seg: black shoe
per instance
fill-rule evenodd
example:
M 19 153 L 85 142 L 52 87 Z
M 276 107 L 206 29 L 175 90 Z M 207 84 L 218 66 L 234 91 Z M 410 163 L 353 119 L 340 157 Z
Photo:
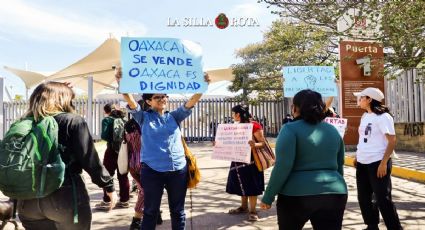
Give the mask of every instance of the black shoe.
M 158 215 L 156 223 L 157 225 L 161 225 L 163 223 L 162 216 L 162 212 L 160 209 L 159 215 Z
M 379 230 L 379 227 L 377 226 L 369 226 L 365 229 L 363 230 Z
M 138 218 L 133 217 L 131 224 L 129 229 L 132 230 L 140 230 L 141 228 L 141 220 L 142 219 Z

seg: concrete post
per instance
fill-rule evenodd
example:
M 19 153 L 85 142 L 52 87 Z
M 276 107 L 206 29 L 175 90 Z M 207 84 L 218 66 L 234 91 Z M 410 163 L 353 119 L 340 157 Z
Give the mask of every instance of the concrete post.
M 87 109 L 87 121 L 86 119 L 89 129 L 90 132 L 93 136 L 93 76 L 88 76 L 88 97 L 87 104 L 88 102 Z
M 4 123 L 5 125 L 4 116 L 4 110 L 3 106 L 4 96 L 3 94 L 4 90 L 4 78 L 0 77 L 0 139 L 3 139 L 4 137 Z

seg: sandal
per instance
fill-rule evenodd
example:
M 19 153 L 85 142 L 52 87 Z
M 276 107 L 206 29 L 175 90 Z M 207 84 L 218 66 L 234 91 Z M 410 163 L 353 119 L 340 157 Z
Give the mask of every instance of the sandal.
M 259 220 L 259 216 L 258 216 L 257 212 L 249 212 L 248 219 L 248 221 L 254 221 L 252 222 L 257 221 Z
M 247 213 L 248 211 L 248 209 L 247 208 L 239 207 L 235 209 L 231 209 L 227 212 L 230 214 L 236 214 Z

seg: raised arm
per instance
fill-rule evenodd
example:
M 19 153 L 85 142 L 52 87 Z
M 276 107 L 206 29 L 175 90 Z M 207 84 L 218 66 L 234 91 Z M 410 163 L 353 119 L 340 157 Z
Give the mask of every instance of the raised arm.
M 196 94 L 195 94 L 186 102 L 185 107 L 187 109 L 189 109 L 195 106 L 195 105 L 200 99 L 202 97 L 202 93 L 198 93 Z M 204 80 L 209 84 L 211 80 L 210 79 L 208 74 L 206 72 L 204 75 Z
M 132 94 L 124 93 L 122 94 L 124 98 L 127 102 L 130 109 L 136 109 L 137 107 L 137 103 Z M 115 69 L 115 77 L 118 84 L 119 85 L 122 78 L 122 69 L 120 66 Z
M 333 96 L 329 96 L 331 97 L 328 97 L 325 103 L 326 107 L 326 110 L 331 107 L 334 97 Z

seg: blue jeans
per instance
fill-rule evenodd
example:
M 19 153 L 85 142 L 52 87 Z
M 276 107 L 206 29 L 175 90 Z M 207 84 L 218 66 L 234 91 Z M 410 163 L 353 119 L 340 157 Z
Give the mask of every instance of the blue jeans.
M 157 217 L 159 214 L 160 205 L 164 188 L 167 190 L 169 206 L 171 216 L 172 228 L 174 230 L 181 230 L 185 229 L 185 214 L 184 209 L 187 186 L 187 166 L 180 170 L 167 172 L 157 172 L 142 162 L 141 177 L 141 183 L 144 190 L 144 214 L 141 229 L 150 230 L 155 229 Z

